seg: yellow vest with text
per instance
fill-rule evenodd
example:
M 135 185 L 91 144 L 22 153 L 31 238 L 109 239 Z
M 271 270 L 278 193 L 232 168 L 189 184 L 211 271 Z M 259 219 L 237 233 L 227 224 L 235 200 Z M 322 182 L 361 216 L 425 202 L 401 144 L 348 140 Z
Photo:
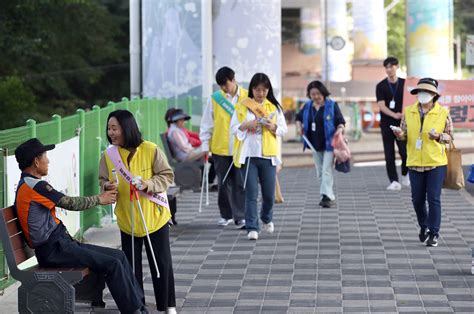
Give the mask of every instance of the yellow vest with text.
M 119 153 L 124 164 L 133 176 L 141 176 L 143 180 L 149 180 L 153 175 L 153 164 L 155 157 L 157 146 L 151 142 L 145 141 L 138 146 L 135 154 L 128 165 L 127 161 L 130 151 L 123 148 L 119 148 Z M 130 189 L 129 184 L 125 181 L 121 175 L 117 175 L 119 180 L 118 189 L 118 196 L 115 211 L 117 218 L 117 223 L 120 230 L 132 236 L 132 222 L 130 198 Z M 155 232 L 168 223 L 171 216 L 169 210 L 150 201 L 143 197 L 139 197 L 149 234 Z M 141 219 L 140 212 L 136 200 L 134 200 L 133 208 L 134 220 L 134 226 L 133 235 L 139 237 L 146 236 L 146 230 Z M 112 178 L 111 170 L 115 167 L 105 152 L 106 161 L 109 174 L 109 178 Z
M 266 127 L 262 127 L 262 156 L 267 157 L 272 157 L 277 156 L 278 152 L 278 145 L 276 135 L 272 134 Z M 240 156 L 242 145 L 242 141 L 238 140 L 238 138 L 234 136 L 234 147 L 233 158 L 234 164 L 237 168 L 241 167 L 240 161 Z M 236 113 L 239 123 L 243 123 L 246 119 L 248 111 L 247 107 L 239 103 L 236 106 Z M 263 104 L 264 108 L 268 114 L 270 114 L 278 110 L 271 102 L 266 99 Z M 275 124 L 277 120 L 277 114 L 270 120 Z
M 429 133 L 432 128 L 438 133 L 442 133 L 445 128 L 448 115 L 448 110 L 437 103 L 434 106 L 427 114 L 425 114 L 423 126 L 421 132 L 422 145 L 421 149 L 416 149 L 416 142 L 420 135 L 420 130 L 421 124 L 420 115 L 418 107 L 418 102 L 405 108 L 405 119 L 407 126 L 407 167 L 432 167 L 447 165 L 448 161 L 447 158 L 445 145 L 438 142 L 438 141 L 429 139 Z
M 231 153 L 229 152 L 229 148 L 230 128 L 231 116 L 211 97 L 213 109 L 214 128 L 210 142 L 210 151 L 214 154 L 224 156 L 231 156 Z M 248 91 L 240 86 L 239 87 L 239 92 L 238 103 L 244 99 L 248 98 Z M 225 93 L 221 90 L 222 95 L 225 99 Z

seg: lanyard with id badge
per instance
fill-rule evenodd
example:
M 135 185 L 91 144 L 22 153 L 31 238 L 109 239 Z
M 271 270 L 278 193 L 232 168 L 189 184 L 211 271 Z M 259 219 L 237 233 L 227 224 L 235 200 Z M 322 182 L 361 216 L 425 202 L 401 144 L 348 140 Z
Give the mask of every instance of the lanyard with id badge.
M 420 130 L 418 138 L 416 139 L 415 148 L 417 150 L 421 150 L 422 148 L 422 132 L 425 115 L 425 114 L 421 108 L 419 112 L 420 116 Z
M 312 120 L 311 127 L 311 131 L 314 132 L 316 131 L 316 121 L 317 109 L 316 109 L 313 107 L 312 106 L 311 112 Z
M 389 103 L 389 108 L 391 109 L 395 109 L 395 105 L 396 105 L 394 98 L 397 91 L 400 79 L 397 79 L 396 86 L 395 84 L 395 89 L 392 88 L 392 84 L 387 80 L 387 82 L 389 86 L 390 90 L 392 94 L 392 99 Z

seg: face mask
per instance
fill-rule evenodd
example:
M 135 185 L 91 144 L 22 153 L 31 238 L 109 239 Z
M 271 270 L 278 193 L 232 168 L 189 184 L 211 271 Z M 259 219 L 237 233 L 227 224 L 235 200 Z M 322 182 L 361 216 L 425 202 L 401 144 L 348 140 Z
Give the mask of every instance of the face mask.
M 433 97 L 434 96 L 429 93 L 425 92 L 420 92 L 416 94 L 418 95 L 417 96 L 418 100 L 421 104 L 426 104 L 431 101 L 431 100 Z

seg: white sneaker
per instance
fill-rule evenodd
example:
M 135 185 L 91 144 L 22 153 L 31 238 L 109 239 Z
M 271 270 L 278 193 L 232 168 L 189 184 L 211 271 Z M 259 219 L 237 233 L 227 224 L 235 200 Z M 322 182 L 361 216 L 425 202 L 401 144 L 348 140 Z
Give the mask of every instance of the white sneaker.
M 385 189 L 390 190 L 401 190 L 401 184 L 398 182 L 396 181 L 394 181 Z
M 176 308 L 174 307 L 168 307 L 166 311 L 166 314 L 177 314 Z
M 253 230 L 249 232 L 247 236 L 248 239 L 251 240 L 257 240 L 258 238 L 258 233 L 257 231 L 253 231 Z
M 409 187 L 410 185 L 410 180 L 408 174 L 406 175 L 402 175 L 401 178 L 401 184 L 406 187 Z
M 273 222 L 269 222 L 268 224 L 263 223 L 262 230 L 262 231 L 272 234 L 274 231 L 274 226 Z
M 217 224 L 220 226 L 226 226 L 233 221 L 233 219 L 229 219 L 221 218 L 219 219 Z

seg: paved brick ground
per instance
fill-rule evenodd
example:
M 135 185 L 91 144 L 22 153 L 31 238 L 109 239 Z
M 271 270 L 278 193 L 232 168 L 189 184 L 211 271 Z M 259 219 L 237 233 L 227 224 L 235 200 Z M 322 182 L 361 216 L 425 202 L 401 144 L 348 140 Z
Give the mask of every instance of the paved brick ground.
M 319 191 L 314 168 L 286 169 L 279 176 L 286 203 L 275 206 L 274 214 L 275 234 L 261 234 L 259 241 L 248 241 L 244 231 L 237 230 L 231 225 L 223 228 L 216 225 L 218 214 L 215 193 L 211 193 L 210 204 L 198 214 L 199 193 L 185 192 L 179 198 L 177 219 L 179 223 L 171 231 L 178 309 L 179 313 L 306 313 L 377 312 L 382 313 L 415 312 L 474 313 L 474 277 L 471 273 L 471 249 L 474 245 L 474 206 L 457 191 L 443 191 L 442 200 L 443 215 L 440 243 L 437 248 L 428 248 L 418 241 L 416 217 L 411 205 L 409 189 L 398 192 L 384 190 L 387 184 L 384 167 L 354 168 L 350 174 L 336 174 L 337 207 L 324 210 L 317 205 Z M 154 304 L 151 279 L 147 276 L 145 287 L 148 304 Z

